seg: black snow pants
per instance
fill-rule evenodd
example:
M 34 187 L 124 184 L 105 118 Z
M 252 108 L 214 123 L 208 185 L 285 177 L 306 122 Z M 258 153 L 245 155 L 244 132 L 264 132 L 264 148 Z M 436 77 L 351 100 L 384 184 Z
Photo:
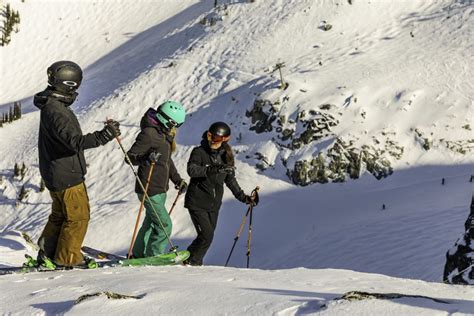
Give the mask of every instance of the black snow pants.
M 189 210 L 189 212 L 197 233 L 197 237 L 196 238 L 187 249 L 191 254 L 188 262 L 192 265 L 203 265 L 203 259 L 212 242 L 214 236 L 214 232 L 217 224 L 218 216 L 218 212 L 212 212 Z

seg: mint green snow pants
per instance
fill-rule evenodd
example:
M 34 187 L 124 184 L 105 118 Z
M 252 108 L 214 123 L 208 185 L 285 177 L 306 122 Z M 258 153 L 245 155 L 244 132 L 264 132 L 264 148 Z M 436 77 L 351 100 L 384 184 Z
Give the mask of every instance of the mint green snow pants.
M 150 197 L 150 199 L 153 204 L 156 214 L 147 198 L 145 201 L 146 214 L 141 227 L 138 233 L 133 249 L 133 256 L 136 258 L 150 257 L 159 255 L 167 252 L 168 239 L 166 235 L 171 236 L 172 228 L 172 221 L 165 207 L 166 197 L 166 193 L 162 193 Z M 142 194 L 137 194 L 141 202 L 143 196 Z M 164 229 L 160 224 L 160 219 Z

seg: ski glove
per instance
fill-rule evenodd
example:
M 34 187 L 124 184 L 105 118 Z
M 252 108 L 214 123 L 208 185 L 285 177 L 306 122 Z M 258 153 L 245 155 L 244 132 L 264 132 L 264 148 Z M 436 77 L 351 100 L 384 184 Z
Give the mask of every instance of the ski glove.
M 153 163 L 157 163 L 161 155 L 161 153 L 153 151 L 148 155 L 147 161 L 149 164 Z
M 181 194 L 185 193 L 187 189 L 188 184 L 184 181 L 186 180 L 182 180 L 177 184 L 175 185 L 175 189 L 178 190 L 178 193 Z
M 258 199 L 252 199 L 252 197 L 248 195 L 245 195 L 244 202 L 244 203 L 249 204 L 247 205 L 253 204 L 253 206 L 257 206 L 258 204 Z
M 103 145 L 104 145 L 115 138 L 121 135 L 120 128 L 120 123 L 111 119 L 110 118 L 105 124 L 104 128 L 100 131 L 99 132 L 99 138 L 102 144 Z
M 227 165 L 212 165 L 207 167 L 207 173 L 208 175 L 225 174 L 231 174 L 234 172 L 235 168 L 235 167 Z

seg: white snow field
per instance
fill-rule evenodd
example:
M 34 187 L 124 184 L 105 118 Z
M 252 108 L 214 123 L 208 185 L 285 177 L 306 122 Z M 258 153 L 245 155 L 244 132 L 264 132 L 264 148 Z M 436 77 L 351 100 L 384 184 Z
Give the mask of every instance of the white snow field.
M 180 174 L 187 180 L 186 163 L 192 148 L 200 143 L 202 134 L 213 121 L 224 120 L 232 126 L 238 181 L 247 194 L 258 184 L 261 202 L 254 210 L 250 269 L 246 270 L 247 228 L 242 232 L 228 269 L 223 266 L 247 207 L 226 191 L 214 240 L 202 267 L 143 267 L 32 273 L 0 276 L 0 314 L 239 315 L 474 315 L 474 288 L 441 283 L 446 252 L 463 232 L 474 187 L 470 180 L 474 172 L 474 107 L 473 56 L 474 2 L 467 0 L 426 1 L 378 0 L 293 0 L 219 1 L 220 7 L 214 10 L 212 0 L 99 1 L 87 0 L 9 0 L 10 5 L 21 14 L 21 22 L 9 45 L 0 47 L 0 112 L 6 112 L 13 102 L 22 101 L 23 117 L 0 128 L 0 266 L 18 266 L 24 261 L 24 254 L 37 252 L 19 234 L 26 231 L 36 242 L 50 214 L 50 194 L 38 191 L 40 180 L 36 145 L 40 111 L 32 105 L 32 96 L 46 87 L 46 67 L 58 60 L 73 60 L 84 68 L 84 80 L 73 108 L 85 133 L 101 129 L 106 117 L 120 121 L 123 144 L 128 150 L 139 130 L 139 121 L 146 110 L 170 98 L 184 103 L 188 118 L 177 134 L 178 149 L 173 157 Z M 295 121 L 297 113 L 332 103 L 339 123 L 331 132 L 360 146 L 389 138 L 404 149 L 400 159 L 390 159 L 394 174 L 379 181 L 366 171 L 357 180 L 297 187 L 285 173 L 299 160 L 312 158 L 335 140 L 330 137 L 293 151 L 277 146 L 274 132 L 256 134 L 247 115 L 256 98 L 278 101 L 280 113 Z M 85 152 L 89 166 L 86 178 L 92 213 L 85 245 L 120 254 L 127 253 L 139 205 L 134 189 L 134 178 L 116 142 Z M 181 197 L 173 214 L 173 242 L 185 250 L 196 233 Z M 349 291 L 404 294 L 409 297 L 350 300 L 339 299 Z M 107 291 L 139 297 L 117 300 L 98 295 L 76 303 L 81 295 Z M 279 90 L 279 75 L 273 66 L 284 61 L 283 73 L 288 89 Z M 256 168 L 257 152 L 268 158 L 270 167 L 263 171 Z M 25 178 L 13 177 L 14 163 L 26 163 Z M 28 191 L 28 197 L 17 203 L 22 184 Z M 171 206 L 177 192 L 171 187 L 166 205 Z M 432 140 L 430 150 L 423 149 L 423 137 Z M 327 22 L 333 26 L 326 32 L 322 28 Z

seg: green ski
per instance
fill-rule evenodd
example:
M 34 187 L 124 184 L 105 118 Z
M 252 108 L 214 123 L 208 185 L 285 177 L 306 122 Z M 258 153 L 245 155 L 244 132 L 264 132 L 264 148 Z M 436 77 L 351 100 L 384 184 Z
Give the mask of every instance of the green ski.
M 95 268 L 91 268 L 89 265 L 80 266 L 66 267 L 58 266 L 52 269 L 46 268 L 42 266 L 34 266 L 31 264 L 26 264 L 21 267 L 8 267 L 0 268 L 0 275 L 36 272 L 49 272 L 60 271 L 83 270 L 87 269 L 88 270 L 97 268 L 114 267 L 125 267 L 132 266 L 136 267 L 141 266 L 159 266 L 176 265 L 180 264 L 185 260 L 189 258 L 190 254 L 187 250 L 172 252 L 153 257 L 142 258 L 106 260 L 107 261 L 96 262 Z

